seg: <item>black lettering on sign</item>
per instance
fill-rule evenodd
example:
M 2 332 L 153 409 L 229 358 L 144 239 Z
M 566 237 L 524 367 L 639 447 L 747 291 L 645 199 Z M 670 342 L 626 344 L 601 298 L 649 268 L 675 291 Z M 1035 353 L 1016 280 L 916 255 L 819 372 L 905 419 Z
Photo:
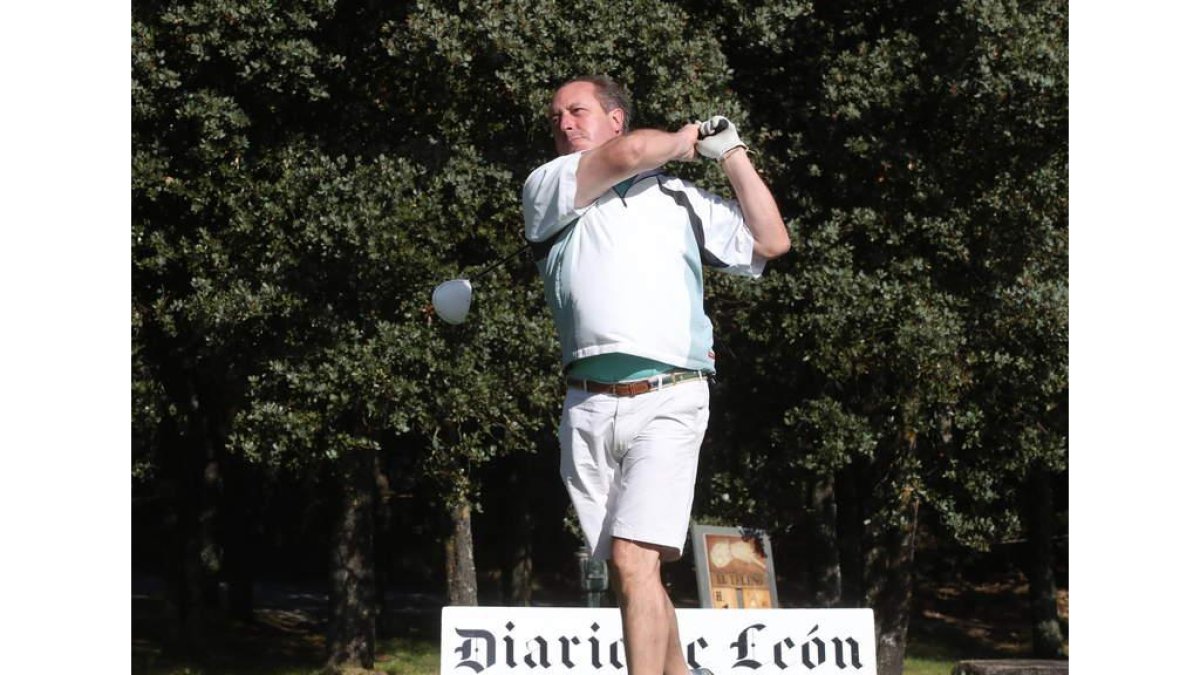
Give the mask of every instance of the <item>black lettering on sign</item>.
M 806 667 L 811 670 L 823 664 L 825 660 L 825 646 L 823 641 L 816 637 L 812 637 L 802 645 L 802 660 Z M 811 636 L 819 629 L 819 625 L 814 625 L 807 635 Z M 813 656 L 813 650 L 816 653 L 815 662 Z
M 788 664 L 783 661 L 783 647 L 786 646 L 789 650 L 795 646 L 791 638 L 785 638 L 774 646 L 774 657 L 775 663 L 780 669 L 784 669 L 788 668 Z
M 613 667 L 619 670 L 623 669 L 624 667 L 619 658 L 619 652 L 622 651 L 621 646 L 623 642 L 622 638 L 610 644 L 610 661 Z
M 545 668 L 549 668 L 550 664 L 548 658 L 548 643 L 543 637 L 538 636 L 526 642 L 527 653 L 524 658 L 525 663 L 531 668 L 535 668 L 539 665 Z M 531 643 L 537 643 L 537 661 L 534 660 L 534 651 L 530 646 Z
M 757 669 L 763 665 L 755 659 L 755 645 L 752 632 L 756 632 L 765 628 L 765 624 L 754 624 L 742 630 L 736 641 L 730 644 L 731 648 L 735 649 L 736 656 L 738 660 L 734 663 L 734 667 L 746 667 L 752 669 Z
M 844 640 L 838 638 L 834 638 L 830 641 L 834 644 L 835 662 L 839 668 L 847 668 L 844 659 L 843 643 L 849 647 L 850 655 L 850 662 L 856 670 L 863 668 L 859 655 L 859 646 L 857 641 L 851 637 Z
M 702 637 L 688 643 L 686 652 L 687 661 L 691 669 L 698 669 L 702 668 L 696 657 L 696 651 L 698 646 L 701 649 L 707 648 L 708 644 L 706 640 Z
M 453 651 L 461 656 L 461 660 L 454 668 L 465 667 L 478 673 L 494 665 L 495 661 L 495 639 L 491 632 L 484 630 L 456 629 L 456 633 L 464 639 L 462 645 Z M 484 648 L 485 657 L 483 664 L 474 658 L 480 649 L 476 642 L 481 641 Z
M 504 671 L 535 672 L 539 669 L 558 675 L 574 671 L 577 665 L 582 666 L 580 673 L 589 671 L 628 670 L 624 662 L 623 639 L 612 640 L 605 651 L 598 636 L 602 628 L 596 621 L 590 625 L 591 634 L 588 638 L 591 668 L 574 660 L 581 656 L 573 649 L 581 645 L 583 638 L 551 629 L 546 634 L 524 635 L 515 632 L 515 624 L 510 621 L 503 626 Z M 773 666 L 782 671 L 795 666 L 796 651 L 807 671 L 828 672 L 835 666 L 839 671 L 864 669 L 859 641 L 852 637 L 820 637 L 820 625 L 814 624 L 800 645 L 787 635 L 779 640 L 772 638 L 769 642 Z M 453 628 L 461 641 L 451 652 L 459 659 L 453 669 L 464 668 L 477 675 L 497 664 L 496 636 L 490 630 Z M 729 645 L 734 657 L 733 669 L 759 670 L 765 664 L 758 659 L 757 640 L 768 635 L 766 623 L 754 623 L 744 627 Z M 685 645 L 685 658 L 690 669 L 703 668 L 702 660 L 708 660 L 701 652 L 711 646 L 705 637 L 698 637 Z M 515 641 L 523 639 L 526 652 L 521 660 L 515 657 Z M 559 662 L 550 658 L 551 643 L 558 640 Z
M 589 642 L 591 645 L 591 657 L 593 668 L 597 670 L 603 668 L 603 664 L 600 659 L 600 648 L 599 641 L 595 636 L 589 637 Z M 590 627 L 594 634 L 599 629 L 598 624 L 594 623 Z
M 517 664 L 515 660 L 514 649 L 514 641 L 511 635 L 507 635 L 502 639 L 505 644 L 505 662 L 509 668 L 516 668 Z M 514 627 L 514 625 L 512 621 L 506 623 L 505 627 L 510 634 Z
M 580 641 L 578 637 L 571 637 L 568 641 L 568 637 L 558 637 L 561 645 L 561 659 L 564 665 L 568 668 L 574 668 L 575 666 L 570 656 L 570 644 L 578 645 Z

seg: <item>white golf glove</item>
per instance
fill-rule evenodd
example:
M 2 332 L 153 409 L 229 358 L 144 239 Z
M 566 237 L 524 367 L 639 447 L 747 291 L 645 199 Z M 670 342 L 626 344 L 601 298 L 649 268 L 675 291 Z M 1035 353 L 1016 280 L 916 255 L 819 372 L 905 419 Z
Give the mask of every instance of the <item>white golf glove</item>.
M 700 123 L 699 139 L 696 145 L 699 154 L 719 161 L 723 159 L 728 152 L 739 147 L 748 148 L 739 138 L 735 126 L 726 117 L 718 115 Z

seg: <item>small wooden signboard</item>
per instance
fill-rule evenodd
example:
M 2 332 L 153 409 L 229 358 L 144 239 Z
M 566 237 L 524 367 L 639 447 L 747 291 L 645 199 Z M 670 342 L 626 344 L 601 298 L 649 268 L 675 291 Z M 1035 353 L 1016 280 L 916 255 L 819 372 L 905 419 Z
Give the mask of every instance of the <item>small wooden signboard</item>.
M 772 552 L 769 538 L 765 532 L 748 528 L 708 526 L 693 524 L 691 530 L 701 608 L 731 608 L 762 609 L 779 607 Z

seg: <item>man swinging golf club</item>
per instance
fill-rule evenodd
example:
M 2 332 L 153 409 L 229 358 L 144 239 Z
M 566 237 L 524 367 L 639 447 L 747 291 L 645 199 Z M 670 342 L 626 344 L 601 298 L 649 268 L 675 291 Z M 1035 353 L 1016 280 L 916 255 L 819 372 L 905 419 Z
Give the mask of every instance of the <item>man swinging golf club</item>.
M 711 324 L 704 312 L 701 264 L 734 274 L 759 277 L 766 260 L 784 254 L 791 245 L 775 200 L 753 166 L 733 124 L 721 116 L 671 132 L 628 128 L 633 109 L 624 88 L 605 76 L 586 76 L 567 82 L 556 91 L 547 110 L 558 157 L 534 170 L 522 188 L 525 235 L 533 248 L 561 345 L 568 387 L 560 424 L 561 475 L 577 512 L 592 556 L 612 560 L 620 602 L 627 666 L 631 675 L 687 675 L 674 609 L 661 582 L 660 564 L 680 559 L 687 533 L 700 448 L 709 418 L 707 377 L 715 372 Z M 719 161 L 738 200 L 726 200 L 660 171 L 664 163 L 697 160 L 697 154 Z

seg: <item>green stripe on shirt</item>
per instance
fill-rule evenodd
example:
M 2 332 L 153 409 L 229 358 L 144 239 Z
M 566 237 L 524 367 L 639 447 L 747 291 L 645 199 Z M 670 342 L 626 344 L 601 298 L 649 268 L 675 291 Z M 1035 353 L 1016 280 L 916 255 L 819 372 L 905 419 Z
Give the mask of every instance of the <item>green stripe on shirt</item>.
M 608 353 L 580 359 L 571 363 L 568 370 L 571 377 L 599 382 L 611 383 L 649 378 L 672 370 L 676 367 L 659 361 L 622 353 Z

